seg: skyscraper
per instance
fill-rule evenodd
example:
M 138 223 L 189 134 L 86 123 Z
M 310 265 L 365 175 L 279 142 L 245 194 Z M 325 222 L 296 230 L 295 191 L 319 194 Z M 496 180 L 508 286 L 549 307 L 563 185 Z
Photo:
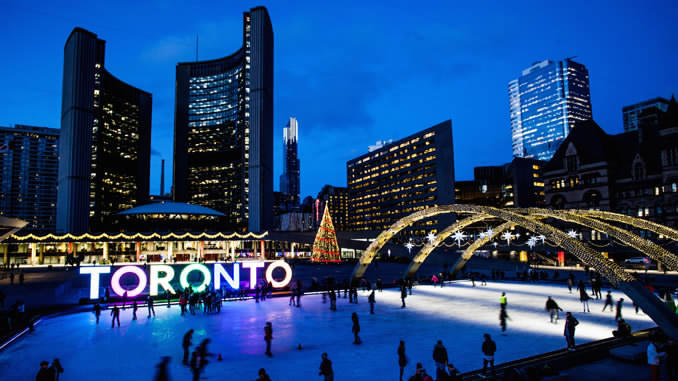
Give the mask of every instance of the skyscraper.
M 646 101 L 623 107 L 622 111 L 623 113 L 624 132 L 637 130 L 640 125 L 644 123 L 648 123 L 656 126 L 659 122 L 659 115 L 668 109 L 669 101 L 661 97 L 657 97 Z
M 148 196 L 149 186 L 151 119 L 152 98 L 151 94 L 125 83 L 112 75 L 104 67 L 105 41 L 98 38 L 96 34 L 80 28 L 75 28 L 68 38 L 64 48 L 64 62 L 57 203 L 57 231 L 73 233 L 105 231 L 111 228 L 108 224 L 111 217 L 120 211 L 145 203 Z
M 291 117 L 283 131 L 283 173 L 280 177 L 280 187 L 281 193 L 286 194 L 291 202 L 295 205 L 298 205 L 300 201 L 300 163 L 298 157 L 298 123 L 295 117 Z
M 273 185 L 273 30 L 267 10 L 263 7 L 256 7 L 244 13 L 243 44 L 239 50 L 227 57 L 206 61 L 179 63 L 176 67 L 174 150 L 174 162 L 173 175 L 175 200 L 199 204 L 223 212 L 224 228 L 237 231 L 264 231 L 272 225 Z
M 542 160 L 549 160 L 577 122 L 592 119 L 588 71 L 585 66 L 568 58 L 560 61 L 543 60 L 522 71 L 522 76 L 509 82 L 508 87 L 509 95 L 510 117 L 512 132 L 512 149 L 514 157 L 524 157 Z
M 59 129 L 17 125 L 13 128 L 0 126 L 0 215 L 19 218 L 30 223 L 23 230 L 36 230 L 52 232 L 56 229 L 56 214 Z

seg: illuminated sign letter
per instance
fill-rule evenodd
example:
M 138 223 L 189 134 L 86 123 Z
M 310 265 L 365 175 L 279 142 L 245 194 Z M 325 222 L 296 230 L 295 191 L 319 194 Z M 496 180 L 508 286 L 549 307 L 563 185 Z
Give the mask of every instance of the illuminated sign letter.
M 166 290 L 174 294 L 175 291 L 169 282 L 173 279 L 175 273 L 173 268 L 168 265 L 152 265 L 150 268 L 150 280 L 149 285 L 150 291 L 149 291 L 152 296 L 158 295 L 158 285 L 162 286 L 164 290 Z M 165 273 L 164 277 L 159 276 L 160 273 Z
M 145 272 L 141 268 L 134 266 L 123 266 L 116 271 L 113 275 L 111 279 L 111 287 L 116 294 L 120 296 L 127 292 L 128 297 L 135 297 L 139 295 L 145 288 L 147 283 L 147 277 Z M 120 283 L 120 279 L 127 273 L 133 273 L 138 279 L 138 283 L 137 287 L 131 290 L 126 290 L 121 287 Z
M 257 268 L 262 268 L 265 266 L 264 262 L 254 261 L 250 261 L 246 262 L 243 262 L 242 266 L 244 267 L 242 268 L 249 268 L 250 270 L 250 289 L 254 289 L 256 288 L 257 280 L 257 271 L 256 273 Z
M 191 286 L 195 292 L 203 292 L 211 282 L 211 275 L 208 268 L 204 265 L 195 263 L 185 266 L 180 275 L 180 283 L 181 287 L 185 289 Z M 203 275 L 203 282 L 197 287 L 190 285 L 188 281 L 188 275 L 194 271 L 200 271 Z
M 233 263 L 233 277 L 229 276 L 222 264 L 216 263 L 214 266 L 214 284 L 215 290 L 219 290 L 221 287 L 221 278 L 223 277 L 232 289 L 239 289 L 240 275 L 240 268 L 239 263 Z
M 80 274 L 91 274 L 90 283 L 90 299 L 99 299 L 100 274 L 106 274 L 110 273 L 110 266 L 103 267 L 80 267 Z
M 285 261 L 279 260 L 271 263 L 266 270 L 265 275 L 266 281 L 271 283 L 274 288 L 279 288 L 284 287 L 288 285 L 292 278 L 292 269 Z M 285 276 L 283 280 L 279 282 L 274 279 L 272 275 L 275 268 L 282 268 L 285 272 Z

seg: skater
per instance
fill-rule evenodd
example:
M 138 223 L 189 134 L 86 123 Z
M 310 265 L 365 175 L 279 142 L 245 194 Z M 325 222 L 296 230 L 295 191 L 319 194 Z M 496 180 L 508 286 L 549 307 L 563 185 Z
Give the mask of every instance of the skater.
M 590 312 L 589 304 L 588 299 L 589 301 L 590 297 L 587 293 L 583 282 L 580 279 L 578 287 L 580 294 L 580 300 L 583 306 L 583 312 Z
M 553 323 L 557 324 L 557 322 L 559 318 L 559 311 L 562 311 L 562 307 L 561 309 L 556 302 L 549 296 L 546 302 L 546 310 L 550 312 L 550 322 Z M 555 322 L 554 319 L 554 315 L 555 317 Z
M 352 331 L 354 335 L 354 340 L 353 344 L 362 344 L 361 340 L 358 335 L 360 331 L 359 319 L 357 313 L 353 311 L 351 319 L 352 319 L 353 324 L 352 329 Z
M 126 303 L 128 295 L 127 291 L 125 291 L 122 296 L 122 309 L 124 310 L 126 307 Z
M 414 280 L 411 279 L 407 280 L 407 289 L 409 290 L 409 294 L 411 297 L 412 293 L 413 285 L 413 281 Z
M 255 289 L 255 302 L 258 303 L 259 303 L 260 293 L 260 287 L 258 284 Z
M 500 324 L 502 331 L 502 335 L 506 335 L 507 321 L 507 319 L 510 319 L 506 311 L 506 308 L 502 308 L 501 307 L 499 316 Z
M 111 311 L 112 321 L 112 328 L 114 328 L 116 320 L 117 320 L 118 326 L 119 328 L 120 326 L 120 321 L 119 314 L 120 316 L 120 311 L 117 306 L 118 305 L 114 305 Z
M 101 313 L 101 305 L 97 302 L 94 306 L 94 312 L 96 320 L 96 324 L 100 323 L 99 322 L 100 317 Z
M 198 354 L 197 350 L 193 352 L 192 353 L 190 362 L 190 366 L 193 377 L 192 380 L 195 381 L 199 381 L 200 377 L 201 369 L 199 365 Z
M 566 319 L 564 331 L 564 336 L 566 337 L 567 347 L 569 351 L 575 351 L 575 337 L 574 339 L 575 332 L 575 328 L 579 323 L 577 319 L 568 311 L 566 314 Z
M 470 279 L 472 283 L 472 287 L 475 287 L 475 274 L 473 273 L 470 274 Z
M 621 319 L 622 319 L 622 307 L 624 300 L 625 299 L 621 298 L 617 301 L 616 305 L 616 309 L 615 320 L 617 321 Z
M 60 374 L 64 372 L 64 370 L 58 358 L 55 358 L 49 368 L 50 371 L 53 377 L 53 381 L 58 381 L 60 377 Z
M 271 381 L 270 377 L 269 376 L 266 372 L 264 368 L 260 368 L 258 372 L 258 378 L 254 381 Z
M 485 274 L 481 274 L 481 286 L 487 286 L 487 276 Z
M 266 350 L 265 354 L 269 357 L 272 357 L 271 348 L 271 343 L 273 336 L 272 324 L 269 320 L 264 328 L 265 333 L 265 337 L 264 338 L 266 342 Z
M 485 375 L 488 364 L 490 365 L 490 370 L 493 375 L 494 373 L 494 355 L 496 351 L 496 344 L 491 338 L 489 334 L 485 333 L 484 336 L 484 341 L 482 345 L 481 349 L 483 353 L 483 375 Z
M 133 305 L 133 316 L 132 320 L 137 320 L 137 313 L 138 307 L 137 302 L 138 301 L 134 300 Z
M 502 294 L 500 298 L 500 306 L 502 310 L 505 310 L 507 306 L 507 298 L 505 292 L 502 292 Z
M 212 355 L 208 351 L 207 345 L 211 342 L 211 340 L 207 338 L 202 341 L 199 345 L 196 350 L 198 355 L 199 361 L 199 365 L 198 365 L 201 372 L 204 368 L 205 368 L 208 363 L 208 362 L 207 358 Z
M 336 311 L 336 301 L 337 299 L 336 294 L 334 289 L 333 289 L 329 291 L 330 306 L 330 310 L 335 311 Z
M 148 318 L 152 317 L 151 316 L 151 314 L 155 317 L 154 305 L 154 301 L 151 295 L 148 295 L 147 299 L 148 313 Z
M 353 302 L 354 304 L 358 304 L 358 289 L 359 288 L 355 287 L 353 289 Z
M 320 365 L 320 370 L 319 375 L 325 376 L 324 377 L 324 381 L 333 381 L 333 372 L 331 360 L 328 359 L 328 354 L 326 353 L 321 354 L 322 361 Z
M 167 291 L 166 289 L 165 293 L 165 297 L 167 301 L 167 308 L 170 308 L 171 295 L 168 289 Z
M 436 365 L 436 379 L 440 380 L 442 378 L 440 373 L 444 373 L 448 360 L 448 355 L 446 349 L 443 344 L 442 340 L 438 340 L 436 345 L 434 347 L 432 356 Z
M 568 285 L 568 289 L 570 294 L 572 293 L 572 289 L 574 285 L 574 278 L 575 280 L 573 273 L 570 272 L 568 276 L 567 285 Z
M 405 367 L 407 364 L 407 359 L 405 351 L 405 344 L 403 340 L 400 340 L 400 343 L 397 351 L 398 355 L 398 362 L 400 369 L 400 381 L 402 381 L 402 379 Z
M 157 368 L 155 378 L 154 376 L 154 381 L 169 381 L 169 374 L 168 365 L 170 360 L 170 356 L 164 356 L 161 358 L 161 362 L 155 367 Z
M 402 286 L 401 287 L 401 298 L 402 304 L 401 308 L 406 308 L 405 300 L 407 296 L 407 291 L 404 285 Z
M 46 361 L 41 361 L 40 364 L 40 368 L 38 373 L 36 376 L 36 381 L 52 381 L 54 380 L 54 376 L 53 374 L 48 367 L 49 363 Z
M 297 280 L 296 297 L 296 307 L 300 309 L 301 305 L 300 300 L 303 293 L 303 285 L 301 280 Z
M 187 302 L 186 298 L 183 294 L 180 296 L 179 303 L 181 312 L 180 315 L 183 316 L 184 316 L 186 312 L 186 308 Z
M 290 290 L 290 298 L 288 304 L 290 306 L 296 306 L 295 298 L 296 294 L 296 288 L 295 283 L 291 283 Z
M 610 307 L 610 311 L 612 311 L 613 307 L 613 301 L 611 293 L 611 291 L 608 291 L 606 295 L 605 300 L 604 306 L 602 311 L 604 312 L 608 306 Z
M 187 364 L 188 362 L 189 352 L 190 354 L 189 349 L 192 344 L 191 339 L 192 341 L 192 336 L 195 330 L 191 329 L 187 331 L 183 337 L 182 344 L 183 351 L 184 351 L 182 363 Z
M 373 290 L 368 297 L 368 301 L 370 305 L 370 314 L 374 314 L 375 295 L 375 291 Z
M 379 292 L 383 292 L 383 282 L 381 278 L 378 278 L 377 281 L 377 288 Z

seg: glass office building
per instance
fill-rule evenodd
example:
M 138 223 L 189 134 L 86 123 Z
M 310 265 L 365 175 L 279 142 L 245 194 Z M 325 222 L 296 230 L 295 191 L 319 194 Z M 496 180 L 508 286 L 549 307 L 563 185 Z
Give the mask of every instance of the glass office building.
M 666 98 L 658 97 L 646 101 L 637 103 L 632 105 L 624 106 L 622 110 L 623 114 L 624 132 L 636 130 L 642 125 L 651 125 L 656 126 L 659 122 L 660 115 L 668 110 L 669 102 Z
M 224 213 L 224 229 L 239 231 L 264 231 L 272 225 L 273 191 L 273 33 L 267 9 L 258 7 L 244 13 L 243 42 L 242 48 L 227 57 L 206 61 L 179 63 L 176 67 L 174 150 L 174 200 L 201 205 Z
M 508 89 L 509 95 L 510 117 L 512 132 L 512 149 L 514 157 L 525 157 L 548 161 L 577 122 L 592 119 L 588 71 L 585 66 L 570 59 L 559 61 L 546 60 L 535 64 L 523 71 L 520 77 L 509 82 Z
M 96 34 L 80 28 L 75 28 L 67 40 L 64 50 L 64 60 L 57 202 L 57 231 L 61 233 L 76 233 L 112 231 L 118 228 L 110 224 L 116 213 L 147 202 L 149 190 L 152 95 L 118 79 L 104 68 L 105 41 L 98 38 Z
M 300 164 L 298 156 L 298 122 L 295 117 L 290 117 L 288 122 L 283 131 L 283 172 L 280 178 L 280 191 L 287 196 L 293 204 L 298 206 L 300 202 Z
M 30 223 L 22 230 L 32 230 L 50 232 L 54 232 L 56 227 L 56 213 L 59 129 L 18 125 L 13 128 L 0 126 L 0 215 L 19 218 Z

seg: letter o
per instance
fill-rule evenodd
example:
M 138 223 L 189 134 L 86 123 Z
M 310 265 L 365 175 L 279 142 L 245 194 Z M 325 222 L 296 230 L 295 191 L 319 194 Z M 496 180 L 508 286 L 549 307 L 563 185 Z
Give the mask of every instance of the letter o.
M 115 272 L 111 278 L 111 287 L 115 293 L 119 296 L 123 296 L 126 291 L 129 297 L 135 297 L 139 295 L 145 288 L 147 283 L 147 277 L 145 273 L 141 268 L 134 266 L 123 266 Z M 128 273 L 133 273 L 138 279 L 138 283 L 137 287 L 131 290 L 126 290 L 120 286 L 120 281 L 121 277 Z
M 271 283 L 273 287 L 277 288 L 281 288 L 287 286 L 290 282 L 292 278 L 292 269 L 285 261 L 279 260 L 277 261 L 273 261 L 267 268 L 265 274 L 266 281 Z M 272 275 L 275 268 L 282 268 L 285 272 L 285 276 L 283 280 L 279 282 L 274 279 Z
M 180 284 L 183 289 L 190 287 L 192 287 L 195 292 L 203 292 L 211 282 L 211 275 L 208 268 L 201 264 L 194 263 L 186 266 L 182 271 L 180 275 Z M 200 271 L 203 275 L 204 279 L 201 285 L 197 287 L 190 285 L 188 281 L 188 275 L 193 271 Z

